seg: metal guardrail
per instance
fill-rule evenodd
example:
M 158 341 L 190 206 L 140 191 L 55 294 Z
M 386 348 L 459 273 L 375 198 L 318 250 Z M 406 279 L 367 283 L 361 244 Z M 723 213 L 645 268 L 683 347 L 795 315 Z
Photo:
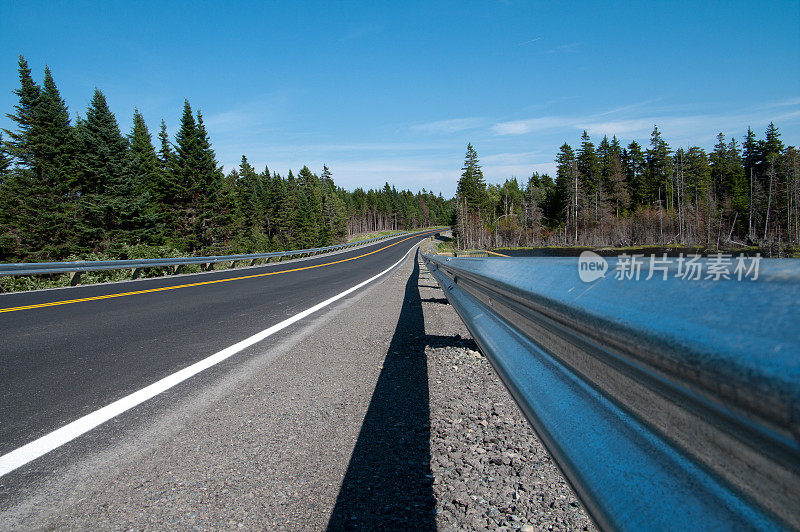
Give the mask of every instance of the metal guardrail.
M 314 255 L 359 246 L 408 233 L 404 232 L 374 238 L 366 240 L 318 248 L 263 253 L 217 256 L 119 260 L 36 263 L 0 263 L 0 276 L 12 276 L 74 273 L 78 274 L 82 272 L 91 271 L 130 269 L 134 270 L 134 278 L 141 269 L 156 267 L 178 267 L 186 265 L 209 265 L 222 262 L 230 262 L 232 267 L 239 261 L 250 261 L 253 266 L 258 259 L 293 257 L 308 255 Z
M 800 529 L 800 262 L 761 259 L 758 279 L 676 279 L 676 265 L 649 280 L 619 279 L 610 274 L 587 284 L 580 280 L 576 258 L 449 258 L 423 254 L 424 261 L 598 525 L 609 530 L 752 530 Z M 619 259 L 608 259 L 609 270 L 615 271 Z

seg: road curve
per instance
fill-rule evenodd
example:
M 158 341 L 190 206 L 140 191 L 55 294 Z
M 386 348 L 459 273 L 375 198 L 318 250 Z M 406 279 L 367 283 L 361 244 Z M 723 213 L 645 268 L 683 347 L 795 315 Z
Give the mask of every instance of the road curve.
M 90 413 L 146 387 L 258 333 L 262 332 L 371 278 L 395 264 L 430 231 L 401 236 L 332 255 L 242 269 L 51 290 L 0 295 L 0 457 Z

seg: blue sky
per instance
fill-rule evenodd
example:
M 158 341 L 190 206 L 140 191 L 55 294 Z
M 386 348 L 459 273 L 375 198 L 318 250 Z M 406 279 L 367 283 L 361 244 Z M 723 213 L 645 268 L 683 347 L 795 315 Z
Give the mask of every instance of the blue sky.
M 84 113 L 95 85 L 104 92 L 125 133 L 130 130 L 133 107 L 139 107 L 155 136 L 162 117 L 174 135 L 185 97 L 203 112 L 219 160 L 228 171 L 244 154 L 260 170 L 266 164 L 283 174 L 307 164 L 318 173 L 326 162 L 341 187 L 381 186 L 386 180 L 401 187 L 454 194 L 467 142 L 475 144 L 489 183 L 554 169 L 555 152 L 564 141 L 576 146 L 583 128 L 598 142 L 604 133 L 646 143 L 655 122 L 672 146 L 713 146 L 716 132 L 741 138 L 749 124 L 760 137 L 770 120 L 779 126 L 786 144 L 800 145 L 800 2 L 473 2 L 117 2 L 0 2 L 0 128 L 14 126 L 4 115 L 16 104 L 17 54 L 24 53 L 38 81 L 47 63 L 73 115 Z

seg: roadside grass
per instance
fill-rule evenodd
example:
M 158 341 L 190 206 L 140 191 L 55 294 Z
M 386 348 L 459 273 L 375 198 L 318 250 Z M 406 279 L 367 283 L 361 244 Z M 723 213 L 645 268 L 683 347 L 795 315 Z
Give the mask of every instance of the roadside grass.
M 388 230 L 386 231 L 375 232 L 369 233 L 363 233 L 358 235 L 354 235 L 348 238 L 347 243 L 358 242 L 384 236 L 387 236 L 404 233 L 407 231 L 399 230 Z
M 188 255 L 185 253 L 167 246 L 126 245 L 122 248 L 121 253 L 113 256 L 102 253 L 91 253 L 81 256 L 72 255 L 64 262 L 129 259 L 180 258 Z M 25 276 L 0 276 L 0 293 L 20 292 L 65 287 L 70 286 L 72 277 L 69 273 L 60 274 Z M 133 270 L 128 269 L 120 270 L 86 271 L 81 273 L 80 284 L 84 285 L 129 280 L 133 279 Z M 167 276 L 175 273 L 173 267 L 155 267 L 142 269 L 138 278 L 150 278 Z M 358 242 L 382 236 L 388 236 L 406 232 L 397 230 L 362 234 L 349 239 L 348 242 Z M 178 273 L 184 274 L 197 273 L 202 271 L 201 265 L 182 265 Z M 227 262 L 219 262 L 211 264 L 211 270 L 225 270 L 230 268 Z M 259 259 L 257 264 L 261 264 L 265 259 Z M 243 266 L 244 261 L 237 266 Z
M 674 244 L 660 245 L 647 244 L 630 246 L 535 246 L 528 247 L 522 246 L 517 247 L 509 246 L 498 247 L 492 249 L 499 252 L 506 251 L 548 250 L 559 251 L 567 250 L 580 251 L 588 250 L 595 251 L 629 253 L 640 251 L 665 250 L 679 250 L 686 253 L 710 254 L 719 252 L 736 254 L 741 253 L 750 254 L 761 253 L 762 257 L 778 256 L 778 248 L 771 249 L 754 246 L 747 246 L 724 248 L 717 248 L 713 246 L 694 246 Z M 800 247 L 795 246 L 780 247 L 780 256 L 787 258 L 800 258 Z
M 80 256 L 70 255 L 65 262 L 128 259 L 173 258 L 186 256 L 186 254 L 167 246 L 155 246 L 136 245 L 132 246 L 124 246 L 120 255 L 111 256 L 103 253 L 91 253 Z M 0 293 L 16 292 L 54 288 L 58 288 L 70 286 L 71 277 L 69 273 L 58 274 L 29 276 L 0 276 Z M 134 270 L 128 269 L 115 270 L 87 271 L 81 273 L 80 280 L 81 285 L 122 281 L 132 279 Z M 161 277 L 173 273 L 173 269 L 169 267 L 154 267 L 143 269 L 140 273 L 139 278 Z M 195 273 L 201 271 L 200 265 L 188 265 L 181 267 L 180 273 Z

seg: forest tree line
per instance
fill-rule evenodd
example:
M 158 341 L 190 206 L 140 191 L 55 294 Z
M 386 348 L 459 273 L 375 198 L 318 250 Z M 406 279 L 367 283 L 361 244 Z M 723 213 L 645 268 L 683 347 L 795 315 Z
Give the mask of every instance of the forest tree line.
M 185 101 L 178 130 L 171 140 L 163 119 L 155 143 L 141 113 L 134 109 L 132 130 L 124 136 L 102 92 L 96 88 L 85 114 L 73 120 L 47 66 L 41 85 L 35 82 L 24 57 L 19 57 L 19 88 L 13 92 L 20 100 L 8 116 L 17 126 L 0 134 L 0 261 L 52 261 L 90 257 L 137 258 L 165 253 L 198 254 L 221 254 L 269 251 L 324 246 L 339 243 L 351 234 L 392 229 L 409 230 L 426 226 L 451 224 L 452 202 L 430 192 L 399 191 L 387 183 L 383 188 L 349 192 L 336 185 L 326 165 L 318 176 L 305 166 L 294 175 L 291 169 L 285 177 L 266 168 L 258 172 L 243 155 L 239 167 L 225 174 L 218 163 L 201 113 Z
M 604 137 L 596 146 L 585 130 L 576 149 L 564 142 L 556 157 L 557 169 L 555 180 L 546 174 L 533 173 L 524 183 L 510 177 L 501 185 L 486 185 L 476 151 L 469 144 L 456 196 L 456 230 L 461 248 L 513 246 L 559 245 L 612 246 L 641 245 L 678 245 L 708 247 L 716 249 L 740 246 L 775 246 L 800 244 L 800 160 L 796 147 L 783 145 L 778 128 L 771 122 L 760 140 L 749 127 L 741 143 L 720 133 L 710 154 L 697 145 L 673 150 L 655 125 L 647 148 L 634 141 L 623 147 L 616 137 Z

